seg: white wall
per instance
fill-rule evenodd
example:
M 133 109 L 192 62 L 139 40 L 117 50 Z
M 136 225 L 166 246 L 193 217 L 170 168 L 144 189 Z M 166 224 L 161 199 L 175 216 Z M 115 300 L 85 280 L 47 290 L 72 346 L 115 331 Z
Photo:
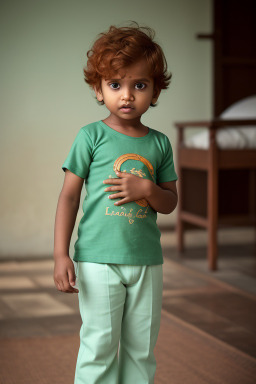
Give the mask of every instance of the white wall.
M 112 24 L 119 25 L 129 20 L 134 20 L 143 25 L 147 25 L 156 30 L 156 39 L 163 47 L 173 79 L 170 88 L 161 94 L 158 107 L 149 110 L 143 118 L 143 123 L 161 131 L 168 135 L 172 143 L 175 155 L 176 133 L 173 123 L 176 121 L 196 118 L 205 119 L 211 116 L 212 93 L 211 42 L 195 39 L 198 32 L 211 32 L 211 0 L 133 0 L 127 1 L 101 0 L 95 1 L 41 0 L 15 0 L 2 3 L 0 28 L 2 41 L 0 66 L 2 78 L 1 125 L 1 182 L 0 256 L 38 256 L 52 254 L 54 222 L 58 197 L 64 180 L 64 173 L 61 166 L 79 129 L 90 122 L 107 117 L 106 109 L 97 105 L 91 92 L 83 79 L 83 67 L 86 61 L 86 53 L 97 34 L 107 29 Z M 176 214 L 170 215 L 158 215 L 158 224 L 174 223 Z M 76 239 L 77 228 L 82 212 L 80 208 L 75 229 L 72 237 L 71 256 L 73 255 L 73 244 Z

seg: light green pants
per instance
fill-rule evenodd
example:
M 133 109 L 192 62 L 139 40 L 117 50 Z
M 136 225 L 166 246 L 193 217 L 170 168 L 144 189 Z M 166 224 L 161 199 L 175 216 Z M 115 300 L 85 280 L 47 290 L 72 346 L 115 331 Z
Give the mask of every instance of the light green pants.
M 160 327 L 162 301 L 163 279 L 162 265 L 146 265 L 142 266 L 83 262 L 77 262 L 77 284 L 79 288 L 78 298 L 82 324 L 80 332 L 80 347 L 77 359 L 75 378 L 75 384 L 153 384 L 156 368 L 156 362 L 153 351 L 157 340 Z

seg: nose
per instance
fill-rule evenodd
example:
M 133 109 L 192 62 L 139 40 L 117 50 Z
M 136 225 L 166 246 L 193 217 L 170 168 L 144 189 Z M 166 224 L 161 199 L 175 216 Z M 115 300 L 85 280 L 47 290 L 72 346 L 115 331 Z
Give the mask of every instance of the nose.
M 132 90 L 128 87 L 124 87 L 123 90 L 122 96 L 122 100 L 127 101 L 132 101 L 134 100 L 134 96 Z

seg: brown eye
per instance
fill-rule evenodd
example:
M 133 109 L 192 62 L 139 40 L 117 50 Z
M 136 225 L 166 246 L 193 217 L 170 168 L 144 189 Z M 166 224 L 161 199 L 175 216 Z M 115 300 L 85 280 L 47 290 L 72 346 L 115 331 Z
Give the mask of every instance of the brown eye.
M 119 89 L 120 85 L 118 83 L 114 82 L 115 83 L 111 83 L 109 84 L 111 89 Z
M 136 83 L 135 85 L 135 89 L 141 90 L 145 88 L 147 86 L 143 83 Z

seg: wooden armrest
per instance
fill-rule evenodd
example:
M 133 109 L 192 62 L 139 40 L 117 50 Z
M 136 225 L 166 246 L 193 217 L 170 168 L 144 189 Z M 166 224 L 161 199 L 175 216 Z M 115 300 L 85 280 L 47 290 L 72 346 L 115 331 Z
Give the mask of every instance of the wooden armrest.
M 213 120 L 205 121 L 199 121 L 181 122 L 177 122 L 175 123 L 175 127 L 179 129 L 188 128 L 202 127 L 203 128 L 213 129 L 213 130 L 227 126 L 232 126 L 232 128 L 237 128 L 240 126 L 246 126 L 251 127 L 256 125 L 256 119 L 228 119 L 230 120 L 222 119 L 211 119 Z

